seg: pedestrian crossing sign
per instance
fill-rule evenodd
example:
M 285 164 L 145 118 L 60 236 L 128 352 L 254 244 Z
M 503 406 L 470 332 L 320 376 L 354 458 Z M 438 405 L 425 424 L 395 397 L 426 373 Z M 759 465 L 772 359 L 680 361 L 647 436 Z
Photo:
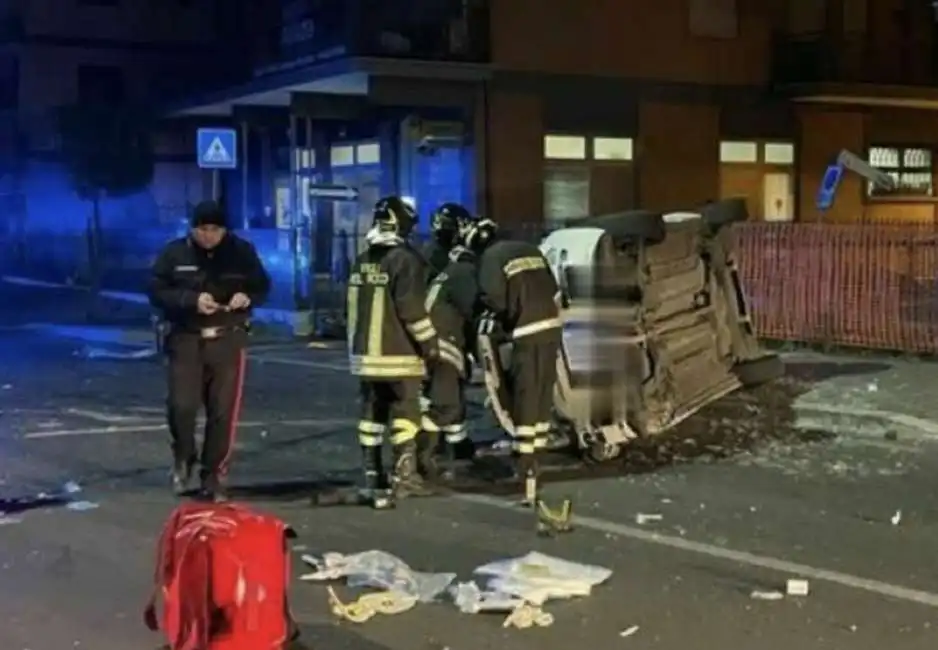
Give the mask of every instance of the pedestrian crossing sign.
M 197 130 L 197 156 L 199 167 L 205 169 L 237 169 L 237 135 L 235 129 L 223 128 L 203 128 Z

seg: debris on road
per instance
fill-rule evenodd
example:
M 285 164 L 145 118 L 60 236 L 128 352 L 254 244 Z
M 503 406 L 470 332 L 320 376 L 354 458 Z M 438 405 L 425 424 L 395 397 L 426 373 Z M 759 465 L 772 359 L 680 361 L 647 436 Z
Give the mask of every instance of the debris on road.
M 356 554 L 326 553 L 320 558 L 302 554 L 301 559 L 315 570 L 299 577 L 304 581 L 329 581 L 345 578 L 348 586 L 380 589 L 375 593 L 367 593 L 348 603 L 342 601 L 331 586 L 328 591 L 330 608 L 334 615 L 358 623 L 368 621 L 377 614 L 398 614 L 410 609 L 420 602 L 431 602 L 447 591 L 462 613 L 508 612 L 504 626 L 522 629 L 552 625 L 554 617 L 541 608 L 548 600 L 588 596 L 594 587 L 608 580 L 613 572 L 606 568 L 567 561 L 535 552 L 516 558 L 501 560 L 478 567 L 473 573 L 485 581 L 484 589 L 473 581 L 450 586 L 457 576 L 453 573 L 417 573 L 399 558 L 383 551 L 373 550 Z
M 638 525 L 645 525 L 651 523 L 655 523 L 663 521 L 663 516 L 660 514 L 652 514 L 640 513 L 635 516 L 635 520 Z
M 784 594 L 779 591 L 763 591 L 757 590 L 751 592 L 750 597 L 755 600 L 771 601 L 775 601 L 784 599 Z
M 898 509 L 891 518 L 891 525 L 895 526 L 899 525 L 902 519 L 902 511 Z
M 80 501 L 75 501 L 71 502 L 66 505 L 66 509 L 71 511 L 82 512 L 96 509 L 100 506 L 97 503 L 89 501 L 82 500 Z
M 456 577 L 456 573 L 423 573 L 414 571 L 398 557 L 379 550 L 371 550 L 355 554 L 327 553 L 320 558 L 303 554 L 301 559 L 316 570 L 299 577 L 305 581 L 330 581 L 344 578 L 350 587 L 362 587 L 378 589 L 416 598 L 420 602 L 432 602 L 446 590 Z
M 641 627 L 637 625 L 633 625 L 628 628 L 621 631 L 619 635 L 620 637 L 624 638 L 632 636 L 638 632 Z
M 807 580 L 799 579 L 789 579 L 786 583 L 786 593 L 790 596 L 807 596 L 809 593 L 809 583 Z

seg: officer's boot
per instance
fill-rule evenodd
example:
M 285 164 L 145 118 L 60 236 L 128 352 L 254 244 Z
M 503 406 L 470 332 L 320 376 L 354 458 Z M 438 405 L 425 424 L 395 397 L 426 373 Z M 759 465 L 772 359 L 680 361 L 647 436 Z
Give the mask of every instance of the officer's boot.
M 395 498 L 406 498 L 410 496 L 428 496 L 434 492 L 427 486 L 418 472 L 417 465 L 417 446 L 414 440 L 395 445 L 393 449 L 394 467 L 391 477 L 391 486 Z
M 362 446 L 363 483 L 361 490 L 362 497 L 368 505 L 376 509 L 386 509 L 394 506 L 388 487 L 386 475 L 384 471 L 382 454 L 383 450 L 381 446 Z
M 195 459 L 190 459 L 185 461 L 176 461 L 171 471 L 171 480 L 173 492 L 177 496 L 182 496 L 189 490 L 189 486 L 192 479 L 193 470 L 195 463 Z
M 216 472 L 203 471 L 201 477 L 201 484 L 200 495 L 202 499 L 218 503 L 223 503 L 227 502 L 229 498 L 225 479 Z

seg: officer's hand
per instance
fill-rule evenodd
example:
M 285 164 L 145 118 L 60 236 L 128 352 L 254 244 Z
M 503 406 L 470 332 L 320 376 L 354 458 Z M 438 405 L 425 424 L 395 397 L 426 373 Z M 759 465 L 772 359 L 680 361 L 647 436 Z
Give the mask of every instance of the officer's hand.
M 210 315 L 216 313 L 220 307 L 211 294 L 207 293 L 203 293 L 199 295 L 197 305 L 198 313 L 205 315 Z
M 236 310 L 245 309 L 249 307 L 251 303 L 250 298 L 246 294 L 239 292 L 232 297 L 228 305 L 229 309 Z

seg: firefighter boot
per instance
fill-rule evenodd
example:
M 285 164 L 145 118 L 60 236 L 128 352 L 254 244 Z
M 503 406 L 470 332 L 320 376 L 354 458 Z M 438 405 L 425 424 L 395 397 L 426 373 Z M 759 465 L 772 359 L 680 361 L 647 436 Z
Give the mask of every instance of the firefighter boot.
M 429 481 L 434 481 L 440 476 L 440 468 L 437 459 L 437 453 L 439 433 L 431 431 L 421 431 L 418 435 L 416 443 L 416 456 L 417 470 L 421 477 Z
M 523 495 L 522 504 L 531 507 L 535 507 L 538 500 L 539 484 L 539 467 L 535 454 L 519 454 L 517 461 L 517 475 L 523 482 Z
M 426 485 L 418 472 L 417 463 L 417 446 L 415 441 L 410 441 L 393 446 L 394 467 L 391 478 L 392 491 L 396 498 L 406 498 L 410 496 L 429 496 L 433 491 Z
M 361 496 L 366 503 L 375 509 L 386 509 L 394 506 L 388 488 L 386 476 L 383 468 L 382 447 L 378 446 L 362 446 L 363 483 L 360 492 Z

